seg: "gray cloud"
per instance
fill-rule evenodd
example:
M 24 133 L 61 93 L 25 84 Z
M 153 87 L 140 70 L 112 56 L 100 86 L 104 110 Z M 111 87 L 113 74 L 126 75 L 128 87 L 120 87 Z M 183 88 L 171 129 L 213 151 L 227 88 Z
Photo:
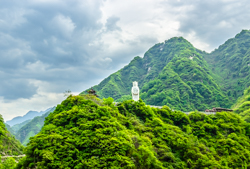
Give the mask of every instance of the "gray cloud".
M 238 1 L 232 0 L 213 0 L 209 1 L 197 0 L 191 0 L 187 1 L 182 0 L 178 1 L 171 1 L 171 4 L 176 11 L 176 14 L 178 14 L 177 18 L 180 22 L 180 26 L 179 31 L 184 33 L 184 37 L 192 33 L 204 42 L 210 44 L 210 49 L 216 48 L 223 43 L 230 37 L 232 37 L 238 33 L 243 29 L 249 29 L 250 25 L 249 19 L 250 15 L 249 11 L 250 5 L 247 0 Z
M 37 91 L 37 87 L 31 84 L 24 79 L 9 79 L 1 82 L 0 95 L 3 96 L 4 96 L 5 101 L 14 100 L 20 98 L 31 98 Z
M 97 21 L 102 17 L 100 9 L 102 1 L 85 1 L 83 2 L 78 0 L 70 1 L 39 2 L 26 1 L 26 3 L 20 3 L 20 1 L 14 0 L 6 2 L 0 2 L 0 53 L 1 59 L 0 66 L 0 70 L 3 74 L 23 78 L 19 80 L 13 80 L 8 76 L 2 77 L 0 86 L 1 90 L 0 95 L 6 99 L 29 98 L 36 93 L 37 87 L 27 82 L 29 80 L 36 80 L 54 83 L 64 87 L 70 86 L 70 83 L 79 82 L 86 80 L 93 75 L 88 68 L 92 66 L 89 61 L 91 57 L 97 57 L 98 50 L 102 48 L 99 40 L 101 35 L 97 32 L 101 30 L 103 25 Z M 93 46 L 89 46 L 93 41 L 97 43 Z
M 107 31 L 121 31 L 121 29 L 118 25 L 117 27 L 117 23 L 120 19 L 120 18 L 113 16 L 111 18 L 110 16 L 107 20 L 106 24 L 105 24 Z

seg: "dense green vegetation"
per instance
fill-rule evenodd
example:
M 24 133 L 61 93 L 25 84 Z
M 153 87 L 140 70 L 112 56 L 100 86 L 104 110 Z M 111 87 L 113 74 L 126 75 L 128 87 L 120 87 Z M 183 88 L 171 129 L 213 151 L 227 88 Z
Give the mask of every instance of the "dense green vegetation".
M 122 101 L 132 97 L 130 95 L 132 81 L 138 81 L 141 92 L 141 97 L 146 104 L 153 105 L 167 105 L 176 110 L 189 111 L 210 109 L 214 107 L 221 107 L 230 108 L 236 101 L 238 97 L 242 96 L 243 92 L 250 84 L 250 31 L 244 30 L 236 36 L 230 39 L 213 52 L 209 53 L 203 52 L 195 48 L 188 41 L 181 37 L 176 37 L 155 45 L 146 52 L 143 58 L 136 57 L 126 66 L 103 80 L 100 84 L 93 87 L 101 98 L 111 97 L 118 101 Z
M 243 30 L 233 38 L 228 40 L 222 45 L 217 49 L 210 54 L 205 57 L 210 68 L 216 75 L 214 78 L 218 81 L 219 85 L 220 85 L 231 100 L 236 101 L 238 97 L 242 95 L 244 90 L 250 86 L 250 30 Z
M 36 136 L 32 137 L 25 150 L 26 155 L 18 164 L 17 168 L 122 168 L 139 168 L 143 169 L 160 168 L 219 168 L 223 169 L 230 168 L 250 168 L 250 124 L 242 120 L 240 116 L 234 113 L 221 112 L 214 115 L 205 115 L 198 112 L 194 112 L 188 115 L 178 111 L 172 111 L 166 105 L 161 109 L 152 108 L 146 105 L 142 100 L 135 102 L 131 100 L 125 101 L 115 106 L 111 98 L 101 100 L 92 96 L 70 96 L 56 107 L 55 111 L 46 118 L 44 126 L 41 131 Z
M 250 87 L 244 91 L 244 95 L 238 99 L 235 105 L 233 106 L 234 112 L 238 114 L 243 117 L 243 119 L 249 123 L 250 123 Z
M 11 169 L 15 167 L 16 163 L 14 158 L 10 157 L 7 158 L 7 156 L 15 156 L 23 154 L 23 148 L 24 148 L 19 141 L 15 139 L 15 137 L 11 134 L 10 134 L 5 125 L 3 119 L 1 115 L 0 116 L 0 169 Z M 1 157 L 4 156 L 4 158 Z
M 15 169 L 16 168 L 17 162 L 16 163 L 15 158 L 11 157 L 5 158 L 7 159 L 2 159 L 0 155 L 0 169 Z
M 6 128 L 2 117 L 0 114 L 0 155 L 5 155 L 3 156 L 10 155 L 18 155 L 22 154 L 23 147 L 20 143 L 20 142 L 16 140 L 14 136 L 10 134 L 8 130 Z
M 211 73 L 208 69 L 204 60 L 202 56 L 192 45 L 182 38 L 173 38 L 167 42 L 173 44 L 175 44 L 176 50 L 171 60 L 164 68 L 155 79 L 148 82 L 150 83 L 144 84 L 141 90 L 141 97 L 147 104 L 154 105 L 167 105 L 174 109 L 186 111 L 195 110 L 203 110 L 207 109 L 211 107 L 230 107 L 230 102 L 210 75 Z M 160 49 L 154 48 L 153 50 L 158 50 Z
M 13 130 L 11 126 L 6 123 L 4 123 L 7 130 L 13 135 L 15 135 L 15 131 Z

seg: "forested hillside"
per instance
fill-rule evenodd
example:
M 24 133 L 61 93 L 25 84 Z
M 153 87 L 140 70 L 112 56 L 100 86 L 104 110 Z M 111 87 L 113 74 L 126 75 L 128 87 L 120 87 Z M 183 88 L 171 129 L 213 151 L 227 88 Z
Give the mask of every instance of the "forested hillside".
M 238 99 L 235 105 L 233 106 L 234 112 L 238 114 L 243 117 L 244 120 L 250 123 L 250 87 L 244 91 L 244 95 Z
M 6 128 L 2 117 L 0 114 L 0 156 L 13 155 L 18 155 L 22 154 L 23 148 L 23 147 L 19 141 L 15 139 L 15 137 L 9 133 L 9 132 Z
M 226 93 L 229 96 L 230 100 L 236 101 L 239 96 L 242 96 L 244 90 L 250 86 L 250 30 L 244 30 L 235 36 L 235 37 L 228 40 L 222 45 L 217 49 L 210 54 L 205 57 L 209 66 L 214 73 L 218 77 L 215 77 L 222 88 Z
M 26 156 L 19 163 L 17 168 L 126 168 L 139 168 L 143 169 L 160 168 L 170 168 L 174 169 L 183 168 L 216 168 L 220 169 L 237 168 L 250 168 L 250 125 L 243 120 L 237 114 L 233 113 L 219 112 L 214 115 L 205 115 L 201 113 L 195 112 L 188 115 L 178 111 L 172 111 L 166 105 L 161 109 L 151 108 L 141 101 L 135 102 L 130 100 L 122 102 L 116 106 L 113 105 L 113 99 L 109 98 L 103 101 L 93 96 L 70 96 L 57 107 L 55 111 L 46 118 L 44 126 L 39 134 L 33 137 L 25 150 Z
M 141 89 L 141 97 L 147 104 L 154 105 L 167 105 L 171 108 L 184 111 L 199 110 L 204 110 L 211 107 L 230 107 L 230 100 L 226 97 L 212 77 L 211 74 L 203 57 L 201 52 L 197 51 L 189 42 L 182 38 L 172 38 L 165 44 L 167 47 L 161 51 L 165 52 L 169 52 L 170 45 L 169 47 L 168 42 L 174 47 L 175 51 L 171 52 L 166 56 L 171 57 L 171 62 L 170 60 L 159 74 L 152 80 L 148 82 L 150 83 L 145 83 Z M 162 48 L 153 48 L 148 51 L 154 57 L 152 53 L 156 53 Z
M 118 101 L 126 100 L 131 98 L 130 93 L 132 81 L 138 81 L 141 92 L 141 97 L 146 104 L 157 105 L 167 105 L 172 108 L 178 110 L 187 111 L 198 110 L 203 111 L 215 107 L 222 107 L 229 108 L 234 104 L 238 97 L 242 96 L 243 92 L 250 84 L 250 31 L 244 30 L 234 38 L 230 39 L 213 52 L 209 53 L 203 52 L 195 48 L 188 41 L 181 37 L 176 37 L 155 45 L 146 52 L 143 58 L 136 57 L 126 66 L 117 72 L 104 79 L 100 84 L 93 87 L 101 98 L 111 97 Z

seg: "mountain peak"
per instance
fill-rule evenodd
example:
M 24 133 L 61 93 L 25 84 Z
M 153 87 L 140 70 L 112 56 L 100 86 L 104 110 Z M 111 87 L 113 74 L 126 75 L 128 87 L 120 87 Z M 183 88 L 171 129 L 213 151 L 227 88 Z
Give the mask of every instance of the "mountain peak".
M 236 38 L 241 38 L 246 36 L 250 37 L 250 30 L 243 30 L 234 37 Z

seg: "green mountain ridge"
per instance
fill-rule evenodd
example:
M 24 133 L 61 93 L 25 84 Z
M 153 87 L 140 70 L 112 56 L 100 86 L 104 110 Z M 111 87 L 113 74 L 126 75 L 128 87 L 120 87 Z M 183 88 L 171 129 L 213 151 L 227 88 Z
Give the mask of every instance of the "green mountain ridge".
M 192 111 L 197 110 L 202 111 L 216 107 L 221 107 L 230 108 L 243 93 L 246 88 L 250 85 L 250 52 L 248 47 L 250 43 L 250 31 L 244 29 L 243 31 L 227 41 L 217 49 L 210 53 L 205 52 L 197 49 L 188 41 L 181 37 L 175 37 L 168 40 L 163 43 L 156 44 L 147 51 L 143 58 L 135 57 L 127 66 L 112 74 L 93 88 L 101 98 L 113 97 L 117 102 L 132 98 L 130 92 L 133 81 L 138 81 L 141 90 L 140 94 L 145 103 L 151 105 L 166 105 L 174 109 L 184 111 Z M 86 93 L 87 90 L 81 93 Z
M 210 54 L 205 57 L 210 68 L 217 76 L 218 82 L 223 89 L 227 94 L 231 100 L 236 101 L 239 96 L 242 96 L 244 90 L 250 86 L 250 72 L 249 74 L 250 68 L 250 30 L 243 30 L 233 38 L 228 40 L 222 45 L 217 49 Z

